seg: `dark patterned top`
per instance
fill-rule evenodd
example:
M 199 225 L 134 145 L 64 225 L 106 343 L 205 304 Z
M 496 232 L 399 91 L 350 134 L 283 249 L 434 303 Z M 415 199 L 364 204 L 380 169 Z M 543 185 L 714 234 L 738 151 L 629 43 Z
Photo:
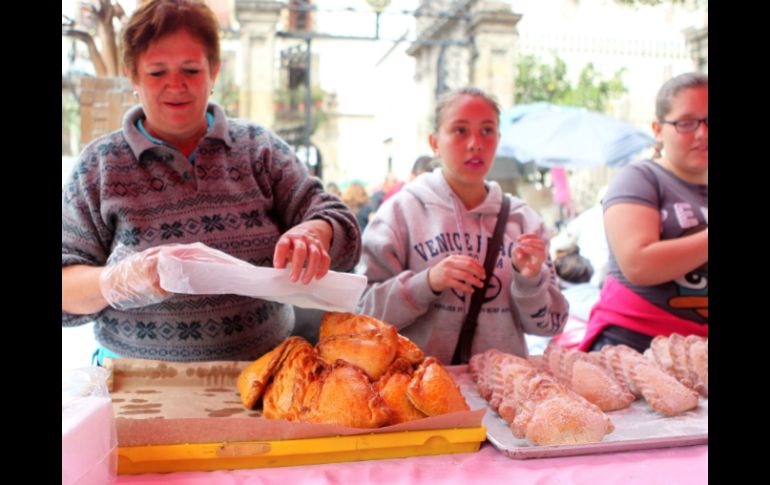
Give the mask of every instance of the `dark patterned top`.
M 258 266 L 271 266 L 275 245 L 281 233 L 305 220 L 320 219 L 331 223 L 334 233 L 330 254 L 333 270 L 346 271 L 354 267 L 361 253 L 360 233 L 355 217 L 337 197 L 324 192 L 320 180 L 310 176 L 284 141 L 264 128 L 243 120 L 229 119 L 218 105 L 210 103 L 207 110 L 215 116 L 213 125 L 196 150 L 193 163 L 173 147 L 154 144 L 139 132 L 135 122 L 144 115 L 140 106 L 131 109 L 124 117 L 122 129 L 93 141 L 83 151 L 62 193 L 62 267 L 77 264 L 103 266 L 118 245 L 137 251 L 164 244 L 200 242 Z M 95 320 L 95 338 L 104 347 L 123 356 L 177 361 L 254 360 L 291 334 L 295 320 L 292 306 L 235 295 L 175 295 L 161 303 L 123 312 L 110 307 L 94 315 L 75 315 L 62 312 L 62 326 L 75 326 Z

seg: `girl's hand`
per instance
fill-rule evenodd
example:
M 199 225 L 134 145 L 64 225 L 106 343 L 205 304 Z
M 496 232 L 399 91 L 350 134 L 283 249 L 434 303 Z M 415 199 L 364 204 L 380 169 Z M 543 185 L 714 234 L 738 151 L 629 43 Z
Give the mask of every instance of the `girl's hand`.
M 536 276 L 540 273 L 542 265 L 546 258 L 546 241 L 537 237 L 535 234 L 529 233 L 521 234 L 517 239 L 517 244 L 514 248 L 512 256 L 512 263 L 515 269 L 523 276 L 528 277 L 532 277 Z
M 291 269 L 290 278 L 292 282 L 298 281 L 302 273 L 302 284 L 309 284 L 313 278 L 320 279 L 328 272 L 330 265 L 329 251 L 333 234 L 333 230 L 330 224 L 322 220 L 310 220 L 293 227 L 283 234 L 276 245 L 273 262 L 275 268 L 285 268 L 287 263 L 291 263 Z
M 448 288 L 452 288 L 465 293 L 472 293 L 474 290 L 473 286 L 481 288 L 484 285 L 485 273 L 483 266 L 475 259 L 469 256 L 461 255 L 451 255 L 438 263 L 429 270 L 428 275 L 429 286 L 435 293 L 439 293 Z

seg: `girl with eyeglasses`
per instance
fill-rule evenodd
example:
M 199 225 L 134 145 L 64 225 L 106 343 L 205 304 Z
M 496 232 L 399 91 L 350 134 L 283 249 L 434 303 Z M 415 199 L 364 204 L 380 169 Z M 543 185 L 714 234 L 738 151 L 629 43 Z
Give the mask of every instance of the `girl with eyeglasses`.
M 686 73 L 670 79 L 659 90 L 656 101 L 656 118 L 651 124 L 657 141 L 654 159 L 640 160 L 625 167 L 614 177 L 603 200 L 605 227 L 611 254 L 609 270 L 599 302 L 593 307 L 585 337 L 580 346 L 580 350 L 597 350 L 607 344 L 625 344 L 641 352 L 648 348 L 654 336 L 672 334 L 708 336 L 708 77 L 700 73 Z

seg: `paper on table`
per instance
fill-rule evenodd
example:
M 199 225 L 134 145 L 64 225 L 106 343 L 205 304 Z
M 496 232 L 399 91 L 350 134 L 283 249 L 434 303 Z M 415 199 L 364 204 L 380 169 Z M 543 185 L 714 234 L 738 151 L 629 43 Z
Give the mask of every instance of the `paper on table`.
M 186 294 L 235 294 L 290 304 L 305 308 L 314 308 L 329 311 L 353 311 L 366 285 L 366 276 L 330 271 L 320 280 L 314 279 L 306 285 L 299 281 L 291 282 L 289 278 L 290 268 L 279 269 L 255 266 L 200 243 L 195 243 L 190 245 L 165 247 L 160 249 L 158 268 L 161 287 L 167 291 Z

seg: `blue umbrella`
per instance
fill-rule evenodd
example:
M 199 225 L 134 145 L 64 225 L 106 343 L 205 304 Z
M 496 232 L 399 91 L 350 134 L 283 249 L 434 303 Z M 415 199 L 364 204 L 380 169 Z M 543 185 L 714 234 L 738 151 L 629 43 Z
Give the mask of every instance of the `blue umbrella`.
M 540 167 L 552 167 L 558 165 L 569 165 L 579 167 L 588 167 L 600 165 L 619 166 L 625 164 L 641 151 L 653 145 L 655 141 L 650 135 L 624 121 L 581 108 L 557 106 L 546 103 L 523 104 L 501 113 L 500 131 L 501 136 L 496 155 L 505 158 L 514 158 L 522 163 L 533 161 Z

